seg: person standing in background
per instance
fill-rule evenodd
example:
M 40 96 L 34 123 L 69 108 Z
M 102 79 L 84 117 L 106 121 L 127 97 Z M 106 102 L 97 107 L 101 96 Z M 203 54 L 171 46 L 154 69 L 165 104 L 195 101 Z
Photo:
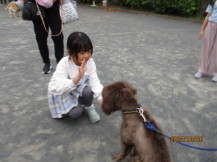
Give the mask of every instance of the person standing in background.
M 201 54 L 200 63 L 198 71 L 194 76 L 198 79 L 205 75 L 205 74 L 213 76 L 212 80 L 213 82 L 217 82 L 217 1 L 215 0 L 210 0 L 210 2 L 206 10 L 207 14 L 208 13 L 206 17 L 205 18 L 199 33 L 198 35 L 198 39 L 204 38 L 203 39 L 201 51 Z
M 49 30 L 49 28 L 50 28 L 52 35 L 51 37 L 54 43 L 54 48 L 56 60 L 57 64 L 63 57 L 64 53 L 64 41 L 63 43 L 64 37 L 62 31 L 62 21 L 60 15 L 60 0 L 54 0 L 53 6 L 50 8 L 45 8 L 46 19 L 44 20 L 45 24 L 45 26 L 43 24 L 42 20 L 38 21 L 33 21 L 35 36 L 36 34 L 36 39 L 41 56 L 44 63 L 44 66 L 41 73 L 48 74 L 51 72 L 52 66 L 50 62 L 49 55 L 49 51 L 47 43 L 48 33 L 45 29 L 45 27 Z

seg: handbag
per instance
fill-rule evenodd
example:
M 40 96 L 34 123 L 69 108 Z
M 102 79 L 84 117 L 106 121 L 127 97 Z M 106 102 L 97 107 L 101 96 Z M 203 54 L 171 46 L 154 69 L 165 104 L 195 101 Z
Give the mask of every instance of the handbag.
M 62 18 L 63 24 L 69 23 L 73 21 L 78 20 L 79 18 L 78 14 L 74 6 L 70 0 L 63 0 L 63 3 L 60 9 L 61 14 Z
M 24 3 L 22 11 L 22 18 L 23 20 L 32 21 L 37 21 L 41 20 L 41 16 L 44 20 L 46 18 L 45 9 L 45 8 L 39 5 L 35 2 L 31 0 L 26 0 Z

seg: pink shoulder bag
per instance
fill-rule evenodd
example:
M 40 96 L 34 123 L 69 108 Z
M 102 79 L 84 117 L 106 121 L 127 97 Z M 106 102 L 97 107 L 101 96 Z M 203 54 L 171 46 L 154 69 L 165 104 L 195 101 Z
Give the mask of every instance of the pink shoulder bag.
M 36 0 L 37 3 L 42 6 L 46 8 L 51 8 L 53 5 L 53 0 Z

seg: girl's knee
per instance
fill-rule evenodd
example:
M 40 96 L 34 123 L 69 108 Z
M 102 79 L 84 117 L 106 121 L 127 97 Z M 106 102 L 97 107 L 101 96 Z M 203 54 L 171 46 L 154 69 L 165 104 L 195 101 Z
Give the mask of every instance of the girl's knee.
M 82 106 L 78 106 L 73 108 L 68 112 L 68 116 L 71 118 L 75 118 L 74 119 L 78 118 L 82 116 L 84 110 Z
M 93 96 L 93 93 L 90 87 L 86 86 L 86 88 L 85 86 L 82 93 L 82 97 L 84 97 L 85 95 L 85 97 L 89 96 Z
M 93 93 L 90 87 L 86 86 L 83 90 L 82 95 L 82 104 L 84 104 L 86 106 L 91 106 L 92 105 L 93 97 Z

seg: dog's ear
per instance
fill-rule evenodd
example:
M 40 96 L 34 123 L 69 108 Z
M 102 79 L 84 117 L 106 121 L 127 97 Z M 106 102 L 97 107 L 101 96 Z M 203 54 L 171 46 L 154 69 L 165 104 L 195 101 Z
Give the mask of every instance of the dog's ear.
M 134 87 L 127 83 L 125 83 L 125 87 L 128 88 L 135 96 L 137 93 L 137 91 Z
M 122 106 L 126 107 L 124 106 L 129 106 L 129 105 L 137 103 L 136 96 L 135 98 L 136 91 L 137 90 L 131 87 L 129 88 L 128 86 L 127 88 L 123 88 L 122 93 L 122 97 L 120 99 L 121 101 L 119 102 L 123 104 L 122 105 L 121 108 Z
M 102 92 L 102 96 L 103 98 L 101 107 L 103 111 L 105 114 L 110 115 L 114 107 L 114 100 L 113 96 L 110 92 L 110 89 L 108 87 L 104 87 Z
M 135 88 L 128 83 L 126 82 L 119 82 L 124 88 L 128 88 L 135 96 L 137 92 L 137 90 Z

